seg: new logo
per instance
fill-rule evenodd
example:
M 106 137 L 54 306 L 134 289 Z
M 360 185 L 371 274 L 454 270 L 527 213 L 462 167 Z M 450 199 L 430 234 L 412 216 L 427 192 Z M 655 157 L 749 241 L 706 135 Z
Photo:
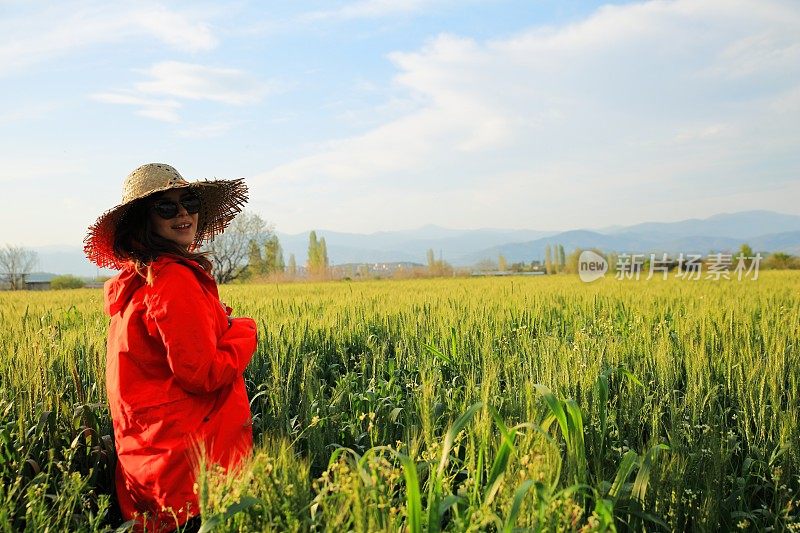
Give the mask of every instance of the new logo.
M 604 257 L 590 250 L 585 250 L 580 254 L 578 264 L 578 271 L 580 279 L 584 282 L 591 282 L 603 277 L 608 270 L 608 263 Z

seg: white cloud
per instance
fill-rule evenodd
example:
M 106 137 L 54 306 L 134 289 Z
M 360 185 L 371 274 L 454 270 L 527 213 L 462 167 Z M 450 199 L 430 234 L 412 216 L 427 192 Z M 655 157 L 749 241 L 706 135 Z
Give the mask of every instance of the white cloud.
M 178 112 L 181 106 L 179 101 L 168 99 L 146 98 L 130 93 L 125 93 L 121 92 L 117 93 L 99 93 L 92 95 L 93 99 L 105 103 L 127 105 L 138 107 L 137 114 L 160 121 L 175 123 L 181 121 Z
M 23 4 L 22 11 L 11 15 L 5 14 L 0 20 L 0 75 L 9 73 L 19 68 L 65 56 L 94 46 L 121 43 L 137 46 L 154 41 L 160 42 L 173 49 L 189 52 L 198 52 L 213 49 L 218 43 L 207 23 L 189 11 L 178 11 L 150 2 L 103 2 L 91 1 L 78 3 L 61 2 L 44 7 L 37 4 Z
M 800 142 L 797 88 L 800 83 L 800 11 L 796 3 L 760 0 L 680 0 L 605 7 L 580 22 L 561 27 L 533 28 L 511 37 L 483 42 L 442 34 L 418 51 L 391 54 L 390 59 L 398 69 L 395 81 L 414 105 L 413 111 L 353 137 L 330 141 L 314 153 L 253 177 L 253 196 L 308 191 L 323 198 L 318 210 L 310 209 L 300 223 L 295 212 L 272 210 L 279 226 L 328 226 L 334 213 L 324 205 L 344 206 L 336 219 L 343 229 L 398 227 L 397 216 L 468 227 L 472 219 L 493 220 L 500 215 L 514 226 L 540 227 L 544 219 L 571 228 L 576 224 L 568 206 L 597 205 L 607 220 L 631 221 L 621 210 L 627 201 L 631 209 L 643 211 L 659 193 L 675 207 L 690 189 L 706 198 L 709 210 L 762 176 L 761 188 L 776 191 L 800 173 L 791 146 Z M 508 203 L 475 204 L 474 198 L 491 197 L 503 190 Z M 391 208 L 375 207 L 361 198 L 391 198 Z M 768 208 L 765 198 L 781 199 L 778 192 L 759 196 L 760 207 Z M 782 169 L 774 170 L 774 160 L 784 161 Z M 308 194 L 303 202 L 315 204 Z
M 262 100 L 270 89 L 268 85 L 255 79 L 242 71 L 236 69 L 212 67 L 174 61 L 165 61 L 156 64 L 143 71 L 151 79 L 134 84 L 134 88 L 130 90 L 107 92 L 91 96 L 96 100 L 108 103 L 138 106 L 140 115 L 168 122 L 180 122 L 178 110 L 182 105 L 180 100 L 202 100 L 234 105 L 254 104 Z M 216 134 L 220 135 L 224 131 L 217 127 Z
M 208 23 L 197 20 L 192 20 L 188 14 L 172 11 L 159 5 L 147 7 L 142 7 L 133 11 L 131 15 L 132 23 L 175 49 L 192 52 L 212 50 L 217 44 L 217 39 L 213 34 Z
M 235 105 L 258 103 L 267 93 L 270 88 L 264 83 L 256 80 L 242 71 L 236 69 L 211 67 L 174 61 L 163 61 L 143 71 L 153 79 L 135 84 L 136 91 L 146 94 L 162 95 L 195 100 L 206 100 Z
M 415 12 L 436 3 L 436 0 L 360 0 L 346 3 L 336 8 L 311 12 L 301 17 L 306 20 L 343 19 L 377 18 L 406 13 Z

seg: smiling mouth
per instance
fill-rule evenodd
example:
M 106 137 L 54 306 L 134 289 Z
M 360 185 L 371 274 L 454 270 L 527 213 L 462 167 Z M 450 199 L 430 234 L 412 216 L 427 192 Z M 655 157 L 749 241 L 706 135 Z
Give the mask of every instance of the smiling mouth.
M 180 230 L 185 230 L 190 228 L 191 227 L 191 223 L 183 223 L 185 224 L 181 224 L 174 226 L 172 226 L 173 229 Z

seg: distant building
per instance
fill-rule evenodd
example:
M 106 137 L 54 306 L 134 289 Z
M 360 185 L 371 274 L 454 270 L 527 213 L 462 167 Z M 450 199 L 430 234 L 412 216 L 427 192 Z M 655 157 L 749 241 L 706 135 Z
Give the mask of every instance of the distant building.
M 521 272 L 509 271 L 472 271 L 470 276 L 538 276 L 546 274 L 544 271 L 525 271 Z
M 44 290 L 49 290 L 51 287 L 51 281 L 55 276 L 56 274 L 40 272 L 37 272 L 29 274 L 23 276 L 25 290 L 39 291 Z M 11 286 L 8 282 L 0 283 L 0 289 L 5 290 L 10 289 Z
M 25 286 L 26 290 L 37 291 L 49 290 L 51 287 L 51 281 L 43 281 L 26 281 Z
M 334 275 L 354 278 L 357 277 L 373 277 L 390 276 L 398 272 L 411 271 L 425 266 L 421 264 L 413 262 L 378 262 L 376 263 L 349 263 L 336 265 L 330 269 L 336 274 Z

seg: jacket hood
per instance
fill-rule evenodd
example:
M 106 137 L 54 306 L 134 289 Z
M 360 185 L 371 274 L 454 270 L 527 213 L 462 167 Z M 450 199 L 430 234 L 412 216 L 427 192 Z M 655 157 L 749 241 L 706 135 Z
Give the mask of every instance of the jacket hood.
M 145 280 L 131 267 L 126 267 L 121 272 L 104 283 L 104 310 L 107 315 L 112 316 L 124 308 L 135 292 L 145 284 Z
M 120 273 L 105 282 L 104 287 L 104 310 L 107 315 L 112 316 L 122 310 L 130 300 L 136 291 L 146 284 L 145 279 L 131 266 L 126 266 Z M 176 262 L 181 263 L 191 268 L 199 281 L 216 295 L 217 289 L 213 278 L 194 261 L 170 254 L 163 254 L 153 261 L 151 267 L 154 277 L 167 264 Z

